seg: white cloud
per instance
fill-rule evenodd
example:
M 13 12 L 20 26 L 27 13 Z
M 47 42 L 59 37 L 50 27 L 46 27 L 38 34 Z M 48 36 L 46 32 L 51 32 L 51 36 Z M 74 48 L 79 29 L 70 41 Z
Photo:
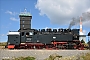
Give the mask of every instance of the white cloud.
M 90 9 L 90 3 L 89 5 L 90 0 L 67 0 L 69 1 L 65 0 L 37 0 L 37 5 L 36 3 L 35 8 L 39 10 L 41 12 L 39 13 L 42 17 L 42 15 L 46 15 L 50 20 L 52 24 L 64 25 L 68 25 L 72 19 L 74 17 L 81 16 L 82 13 L 86 11 L 89 11 Z
M 18 14 L 17 12 L 13 12 L 8 10 L 9 11 L 4 12 L 11 15 L 15 15 L 14 16 Z
M 11 17 L 10 20 L 15 21 L 19 21 L 19 19 L 14 18 L 16 17 Z
M 0 34 L 0 36 L 6 36 L 6 34 Z
M 4 12 L 12 15 L 12 13 L 13 12 L 9 11 Z
M 19 21 L 19 19 L 15 18 L 15 14 L 16 16 L 18 13 L 17 12 L 13 12 L 8 10 L 9 11 L 4 12 L 13 16 L 14 16 L 14 17 L 10 17 L 10 20 L 15 21 Z
M 90 7 L 89 9 L 85 12 L 90 12 Z

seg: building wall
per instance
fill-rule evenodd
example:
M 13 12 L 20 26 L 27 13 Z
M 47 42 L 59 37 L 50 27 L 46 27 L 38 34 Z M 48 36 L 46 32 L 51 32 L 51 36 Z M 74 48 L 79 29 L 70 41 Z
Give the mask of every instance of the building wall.
M 79 39 L 81 42 L 82 38 L 86 43 L 86 36 L 80 36 Z
M 31 30 L 31 22 L 32 16 L 20 16 L 20 29 L 25 29 L 30 28 Z

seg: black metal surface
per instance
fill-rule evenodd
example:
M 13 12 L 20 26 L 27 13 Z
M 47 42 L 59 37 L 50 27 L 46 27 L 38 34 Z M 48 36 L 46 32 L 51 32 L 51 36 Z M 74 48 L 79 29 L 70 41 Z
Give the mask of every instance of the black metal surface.
M 68 42 L 68 41 L 79 40 L 79 35 L 76 34 L 80 34 L 78 33 L 78 29 L 76 30 L 76 29 L 72 30 L 72 32 L 71 31 L 69 32 L 69 30 L 66 29 L 62 29 L 64 30 L 63 33 L 61 32 L 56 31 L 56 29 L 51 30 L 51 29 L 47 29 L 47 30 L 44 29 L 42 29 L 38 31 L 38 30 L 35 29 L 21 30 L 22 32 L 20 32 L 20 36 L 18 36 L 18 39 L 17 39 L 18 41 L 14 41 L 16 38 L 15 37 L 16 37 L 16 35 L 10 35 L 10 36 L 8 36 L 8 41 L 13 44 L 16 44 L 16 45 L 20 43 L 33 42 L 35 43 L 38 42 L 38 41 L 45 44 L 51 44 L 51 41 L 59 41 L 59 42 L 62 42 L 65 41 L 65 42 Z M 30 35 L 31 32 L 33 33 L 33 35 Z M 18 43 L 15 43 L 18 42 Z M 47 30 L 49 30 L 47 31 Z M 76 33 L 74 34 L 74 33 Z M 14 39 L 12 40 L 12 39 Z M 21 39 L 19 40 L 19 39 Z M 71 32 L 71 33 L 70 32 Z M 20 41 L 20 42 L 19 41 Z
M 18 35 L 8 35 L 8 44 L 10 44 L 19 45 L 20 43 L 20 36 Z

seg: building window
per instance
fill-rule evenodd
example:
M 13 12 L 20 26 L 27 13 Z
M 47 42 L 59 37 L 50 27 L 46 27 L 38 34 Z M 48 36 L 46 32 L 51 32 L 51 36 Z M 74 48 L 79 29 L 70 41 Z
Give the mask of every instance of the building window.
M 23 24 L 25 22 L 23 19 Z
M 24 28 L 24 25 L 23 26 Z

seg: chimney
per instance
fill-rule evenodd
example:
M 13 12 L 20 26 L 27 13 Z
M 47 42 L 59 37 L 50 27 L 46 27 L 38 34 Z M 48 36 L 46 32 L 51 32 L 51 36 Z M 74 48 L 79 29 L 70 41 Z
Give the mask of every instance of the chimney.
M 82 24 L 82 17 L 80 17 L 80 35 L 83 35 Z

